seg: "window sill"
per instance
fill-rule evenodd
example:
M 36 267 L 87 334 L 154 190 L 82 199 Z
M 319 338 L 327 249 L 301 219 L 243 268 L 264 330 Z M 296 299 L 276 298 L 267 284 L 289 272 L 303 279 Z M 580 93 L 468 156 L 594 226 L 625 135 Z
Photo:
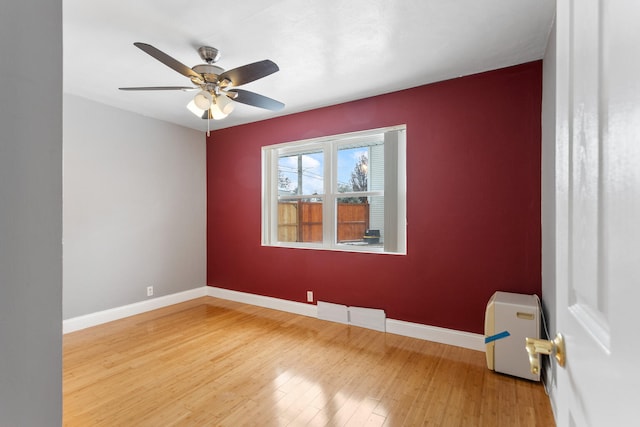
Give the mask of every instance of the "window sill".
M 382 244 L 370 244 L 364 243 L 355 245 L 353 244 L 339 244 L 331 246 L 324 246 L 319 244 L 287 243 L 282 242 L 275 244 L 262 244 L 263 247 L 287 248 L 292 249 L 318 250 L 323 251 L 345 252 L 354 253 L 386 254 L 387 255 L 406 255 L 406 253 L 392 252 L 385 252 Z

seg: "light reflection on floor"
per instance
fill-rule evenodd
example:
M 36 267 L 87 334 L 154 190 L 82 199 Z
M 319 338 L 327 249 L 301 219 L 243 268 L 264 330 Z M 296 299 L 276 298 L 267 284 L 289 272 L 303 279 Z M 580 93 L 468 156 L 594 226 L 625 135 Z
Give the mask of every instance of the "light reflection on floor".
M 382 425 L 387 417 L 386 411 L 379 401 L 369 396 L 361 397 L 342 390 L 338 390 L 329 395 L 325 391 L 318 383 L 303 376 L 294 373 L 290 370 L 283 370 L 273 382 L 274 396 L 280 426 L 304 425 L 321 426 L 330 424 L 343 425 Z M 334 414 L 330 420 L 328 414 Z

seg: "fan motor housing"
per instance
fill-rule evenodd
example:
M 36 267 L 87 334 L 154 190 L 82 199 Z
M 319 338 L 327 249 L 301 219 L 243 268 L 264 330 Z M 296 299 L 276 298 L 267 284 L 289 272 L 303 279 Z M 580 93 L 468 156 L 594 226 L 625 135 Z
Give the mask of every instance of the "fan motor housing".
M 208 64 L 201 64 L 193 67 L 192 70 L 199 74 L 203 76 L 206 82 L 213 82 L 217 81 L 218 76 L 224 72 L 223 68 L 214 65 Z

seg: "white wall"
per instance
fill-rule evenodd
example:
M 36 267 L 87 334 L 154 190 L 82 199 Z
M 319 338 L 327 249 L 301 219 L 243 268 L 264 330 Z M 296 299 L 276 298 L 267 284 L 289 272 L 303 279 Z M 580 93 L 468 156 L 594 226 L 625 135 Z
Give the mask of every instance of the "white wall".
M 62 1 L 23 0 L 15 2 L 0 1 L 0 426 L 56 426 L 62 423 L 61 295 L 62 287 Z
M 72 95 L 64 94 L 64 255 L 63 318 L 67 319 L 145 300 L 147 286 L 154 285 L 154 297 L 171 294 L 206 285 L 206 158 L 204 133 L 163 122 L 114 108 Z

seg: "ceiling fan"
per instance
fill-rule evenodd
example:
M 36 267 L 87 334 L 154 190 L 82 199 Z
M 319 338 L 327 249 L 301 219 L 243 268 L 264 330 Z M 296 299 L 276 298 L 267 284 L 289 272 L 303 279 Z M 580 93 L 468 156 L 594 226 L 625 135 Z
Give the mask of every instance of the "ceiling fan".
M 207 46 L 198 47 L 198 52 L 205 64 L 195 65 L 192 69 L 151 45 L 137 41 L 134 45 L 167 66 L 190 79 L 194 86 L 126 87 L 118 88 L 125 91 L 174 90 L 190 91 L 201 89 L 187 106 L 189 110 L 203 119 L 221 119 L 227 116 L 233 109 L 234 105 L 233 101 L 274 111 L 284 109 L 284 104 L 268 97 L 249 91 L 235 88 L 267 76 L 279 70 L 278 66 L 270 60 L 264 60 L 242 66 L 226 71 L 222 68 L 213 64 L 221 57 L 218 49 Z

